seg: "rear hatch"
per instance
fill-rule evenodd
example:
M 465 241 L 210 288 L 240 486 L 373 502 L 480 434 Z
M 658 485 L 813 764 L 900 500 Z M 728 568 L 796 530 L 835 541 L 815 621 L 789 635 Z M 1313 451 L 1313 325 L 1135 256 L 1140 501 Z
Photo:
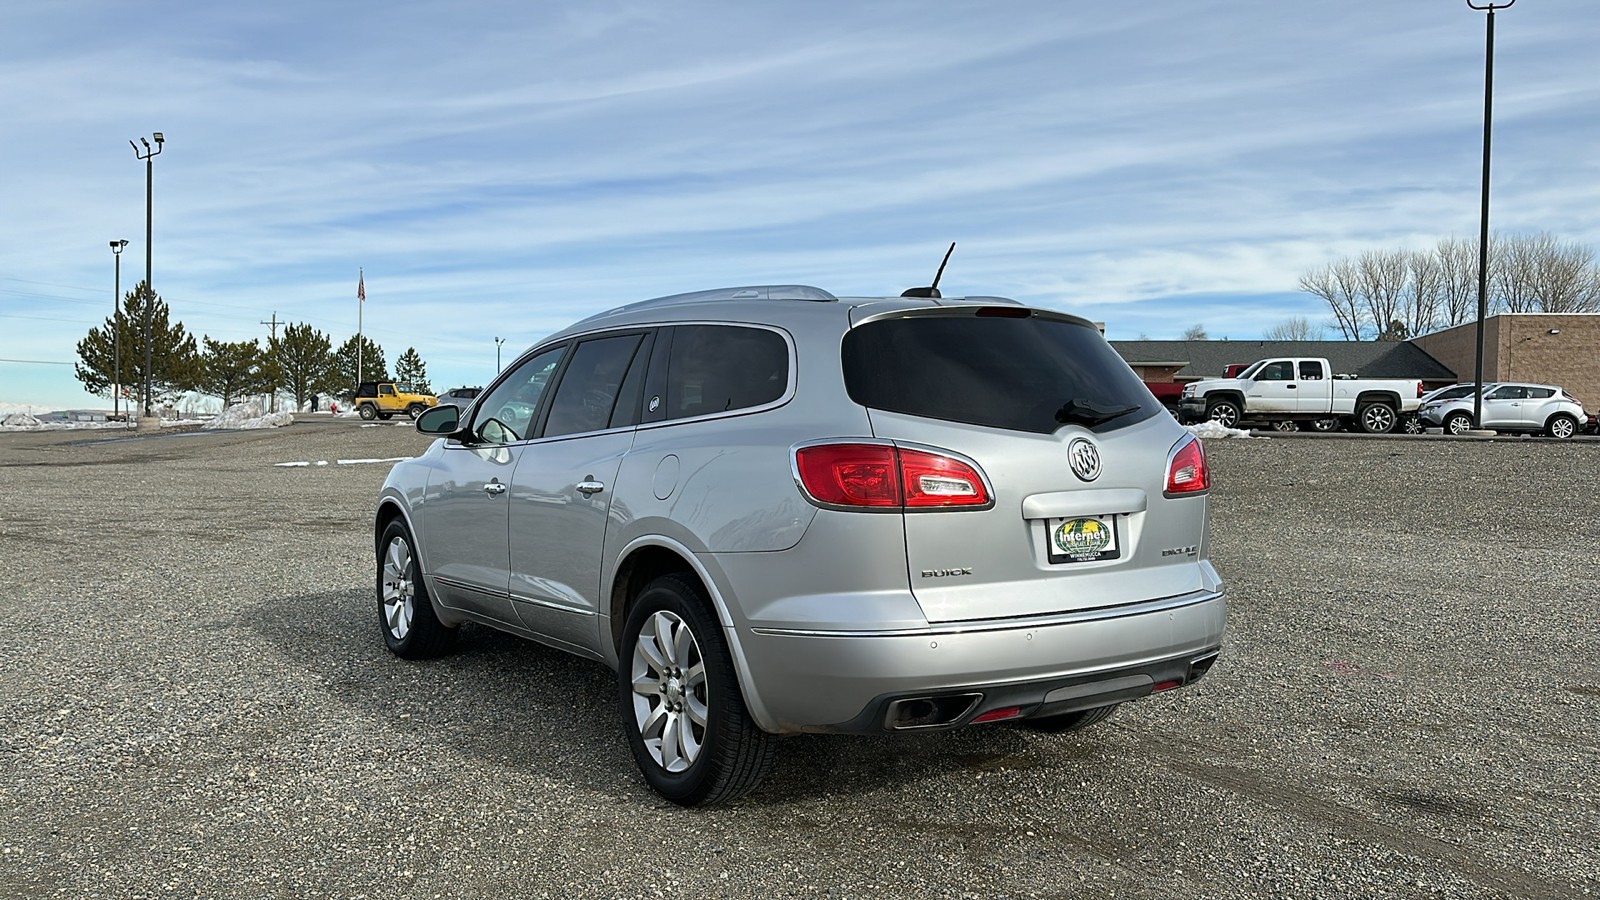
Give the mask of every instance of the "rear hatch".
M 1090 323 L 1079 318 L 1012 305 L 960 305 L 877 311 L 862 306 L 841 347 L 845 383 L 853 400 L 867 408 L 874 436 L 907 450 L 947 455 L 971 464 L 984 481 L 985 503 L 903 512 L 909 583 L 930 622 L 950 622 L 1042 615 L 1149 601 L 1203 590 L 1208 501 L 1203 489 L 1169 497 L 1168 480 L 1175 453 L 1205 469 L 1199 442 L 1178 425 Z

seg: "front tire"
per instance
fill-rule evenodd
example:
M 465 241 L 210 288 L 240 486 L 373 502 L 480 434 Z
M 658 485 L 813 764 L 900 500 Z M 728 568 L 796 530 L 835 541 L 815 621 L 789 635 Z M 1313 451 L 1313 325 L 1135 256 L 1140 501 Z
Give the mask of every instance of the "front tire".
M 396 519 L 385 528 L 379 545 L 377 565 L 377 591 L 379 622 L 388 650 L 404 659 L 423 659 L 441 655 L 454 640 L 455 629 L 444 626 L 436 616 L 414 552 L 411 534 L 402 520 Z
M 618 684 L 625 732 L 635 760 L 650 787 L 666 799 L 682 806 L 708 805 L 733 799 L 756 787 L 774 761 L 775 739 L 755 725 L 745 706 L 722 629 L 702 588 L 688 577 L 667 574 L 647 584 L 630 609 L 623 628 Z
M 1455 435 L 1465 434 L 1473 429 L 1471 416 L 1463 412 L 1457 412 L 1449 415 L 1443 420 L 1443 431 L 1448 434 Z
M 1207 408 L 1207 419 L 1216 422 L 1226 428 L 1233 428 L 1237 426 L 1241 416 L 1240 406 L 1232 400 L 1218 400 L 1210 403 Z
M 1425 424 L 1419 416 L 1413 414 L 1403 417 L 1401 425 L 1401 430 L 1407 434 L 1423 434 L 1426 430 Z
M 1328 433 L 1338 431 L 1340 427 L 1340 423 L 1338 419 L 1333 417 L 1326 417 L 1313 420 L 1311 424 L 1314 431 Z
M 1278 420 L 1271 423 L 1270 427 L 1272 431 L 1283 433 L 1297 432 L 1299 428 L 1298 424 L 1292 420 Z
M 1363 432 L 1371 434 L 1384 434 L 1393 431 L 1397 421 L 1397 415 L 1394 409 L 1385 403 L 1371 403 L 1364 406 L 1359 410 L 1357 415 L 1360 426 Z
M 416 420 L 428 407 L 423 404 L 413 404 L 408 407 L 407 412 L 409 419 Z

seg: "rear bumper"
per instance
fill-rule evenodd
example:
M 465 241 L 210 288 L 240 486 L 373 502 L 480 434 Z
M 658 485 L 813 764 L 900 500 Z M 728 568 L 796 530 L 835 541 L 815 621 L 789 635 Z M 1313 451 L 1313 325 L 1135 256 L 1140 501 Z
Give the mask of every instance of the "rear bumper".
M 947 728 L 964 725 L 992 710 L 1017 707 L 1019 716 L 1051 715 L 1145 697 L 1158 686 L 1182 686 L 1200 677 L 1221 646 L 1227 606 L 1222 592 L 1201 592 L 1161 601 L 1033 619 L 880 632 L 857 632 L 764 628 L 739 629 L 753 714 L 768 731 L 875 733 L 908 727 Z M 905 725 L 902 701 L 936 698 L 942 711 L 927 723 Z

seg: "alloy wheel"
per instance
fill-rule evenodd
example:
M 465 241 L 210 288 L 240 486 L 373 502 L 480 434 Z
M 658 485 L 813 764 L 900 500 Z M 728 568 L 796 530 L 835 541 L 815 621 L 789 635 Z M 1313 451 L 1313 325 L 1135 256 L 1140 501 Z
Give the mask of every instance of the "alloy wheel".
M 709 697 L 705 665 L 699 646 L 689 624 L 668 609 L 653 613 L 641 628 L 633 649 L 631 665 L 634 718 L 646 748 L 656 763 L 669 772 L 683 772 L 693 765 L 704 745 L 709 719 Z
M 386 626 L 395 640 L 404 640 L 411 630 L 415 609 L 415 585 L 411 577 L 412 558 L 408 543 L 403 537 L 395 536 L 390 542 L 384 554 L 382 589 L 382 601 Z

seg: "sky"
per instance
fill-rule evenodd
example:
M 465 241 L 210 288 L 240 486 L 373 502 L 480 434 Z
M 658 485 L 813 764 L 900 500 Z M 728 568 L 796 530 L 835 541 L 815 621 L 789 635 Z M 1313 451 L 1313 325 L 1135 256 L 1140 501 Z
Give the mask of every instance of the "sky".
M 120 265 L 124 293 L 145 275 L 189 332 L 225 341 L 267 339 L 272 323 L 309 323 L 340 344 L 361 329 L 393 361 L 414 346 L 436 389 L 485 383 L 521 350 L 577 318 L 647 297 L 732 285 L 803 283 L 844 296 L 882 296 L 929 283 L 951 241 L 958 244 L 939 286 L 945 295 L 999 295 L 1105 322 L 1108 339 L 1175 339 L 1197 324 L 1212 338 L 1254 339 L 1292 317 L 1329 321 L 1326 304 L 1297 289 L 1300 275 L 1365 250 L 1423 246 L 1479 232 L 1486 16 L 1458 1 L 1408 0 L 1363 4 L 1164 0 L 1125 4 L 898 2 L 430 2 L 120 3 L 65 0 L 0 7 L 0 84 L 8 125 L 0 139 L 0 402 L 108 408 L 80 390 L 72 369 L 78 340 L 111 317 L 117 284 L 111 240 L 129 240 Z M 1496 232 L 1549 231 L 1564 240 L 1600 247 L 1600 70 L 1592 54 L 1600 22 L 1597 0 L 1523 0 L 1496 15 L 1492 219 Z M 152 241 L 145 240 L 147 166 L 128 143 L 161 130 L 167 140 L 150 165 Z

